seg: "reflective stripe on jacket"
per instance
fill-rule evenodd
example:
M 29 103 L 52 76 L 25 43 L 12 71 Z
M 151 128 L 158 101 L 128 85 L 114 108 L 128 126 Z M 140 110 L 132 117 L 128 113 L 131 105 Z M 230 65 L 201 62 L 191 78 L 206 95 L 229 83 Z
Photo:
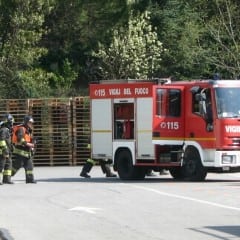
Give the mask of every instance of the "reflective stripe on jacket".
M 0 140 L 0 147 L 7 147 L 6 141 L 4 140 Z
M 28 158 L 30 157 L 30 152 L 20 149 L 15 147 L 13 151 L 14 154 L 20 155 L 25 157 Z

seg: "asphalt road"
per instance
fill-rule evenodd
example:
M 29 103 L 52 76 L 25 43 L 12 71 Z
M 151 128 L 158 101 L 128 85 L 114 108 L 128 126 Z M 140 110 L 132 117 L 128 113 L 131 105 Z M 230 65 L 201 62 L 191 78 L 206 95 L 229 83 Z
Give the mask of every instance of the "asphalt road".
M 105 178 L 99 167 L 94 167 L 91 173 L 92 179 L 84 179 L 79 177 L 80 167 L 36 167 L 35 174 L 38 184 L 25 184 L 23 169 L 13 178 L 15 185 L 0 185 L 0 230 L 2 234 L 2 239 L 15 240 L 77 240 L 81 239 L 92 240 L 174 240 L 240 240 L 240 174 L 209 174 L 205 182 L 176 182 L 169 175 L 149 177 L 142 181 L 122 181 L 118 178 Z

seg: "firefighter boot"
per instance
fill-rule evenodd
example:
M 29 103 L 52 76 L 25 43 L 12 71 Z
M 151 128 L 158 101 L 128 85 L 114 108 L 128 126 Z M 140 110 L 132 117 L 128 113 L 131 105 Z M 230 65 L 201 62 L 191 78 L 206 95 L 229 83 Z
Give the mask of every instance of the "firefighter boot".
M 11 176 L 9 175 L 3 175 L 3 184 L 14 184 L 11 180 Z
M 27 184 L 30 183 L 36 184 L 37 183 L 34 179 L 34 178 L 33 174 L 26 174 L 26 182 Z
M 107 174 L 106 175 L 106 177 L 117 177 L 117 175 L 111 172 L 110 165 L 103 161 L 100 162 L 100 163 L 103 173 Z
M 93 164 L 92 163 L 87 161 L 83 167 L 81 172 L 80 175 L 82 177 L 86 178 L 90 178 L 91 176 L 87 173 L 89 173 L 93 166 Z

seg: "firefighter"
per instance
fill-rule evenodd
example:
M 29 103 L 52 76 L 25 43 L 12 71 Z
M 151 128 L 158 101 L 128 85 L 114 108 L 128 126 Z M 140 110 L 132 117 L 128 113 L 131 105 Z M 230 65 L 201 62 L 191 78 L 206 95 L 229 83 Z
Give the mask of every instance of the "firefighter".
M 90 172 L 92 168 L 96 163 L 96 161 L 90 158 L 89 158 L 84 165 L 80 174 L 81 177 L 89 178 L 91 177 L 88 173 Z M 106 174 L 106 177 L 117 177 L 117 175 L 111 172 L 110 164 L 109 160 L 99 160 L 99 163 L 104 174 Z M 88 149 L 92 148 L 91 147 L 90 143 L 89 145 L 88 143 Z
M 12 115 L 8 113 L 6 114 L 5 114 L 1 122 L 0 123 L 0 184 L 14 184 L 11 180 L 12 156 L 12 149 L 11 136 L 14 119 Z
M 36 147 L 32 137 L 33 127 L 34 120 L 33 120 L 32 116 L 28 115 L 24 117 L 23 124 L 18 125 L 13 127 L 12 141 L 14 145 L 14 148 L 13 153 L 14 157 L 12 171 L 12 176 L 14 176 L 19 169 L 23 166 L 25 170 L 26 182 L 27 183 L 37 183 L 34 179 L 33 170 L 33 162 L 34 148 Z

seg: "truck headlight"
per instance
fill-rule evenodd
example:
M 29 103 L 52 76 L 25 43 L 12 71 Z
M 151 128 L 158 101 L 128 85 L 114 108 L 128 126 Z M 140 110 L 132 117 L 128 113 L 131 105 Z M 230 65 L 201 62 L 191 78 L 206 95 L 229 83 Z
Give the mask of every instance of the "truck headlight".
M 223 154 L 222 157 L 222 164 L 236 164 L 236 155 L 227 155 Z

